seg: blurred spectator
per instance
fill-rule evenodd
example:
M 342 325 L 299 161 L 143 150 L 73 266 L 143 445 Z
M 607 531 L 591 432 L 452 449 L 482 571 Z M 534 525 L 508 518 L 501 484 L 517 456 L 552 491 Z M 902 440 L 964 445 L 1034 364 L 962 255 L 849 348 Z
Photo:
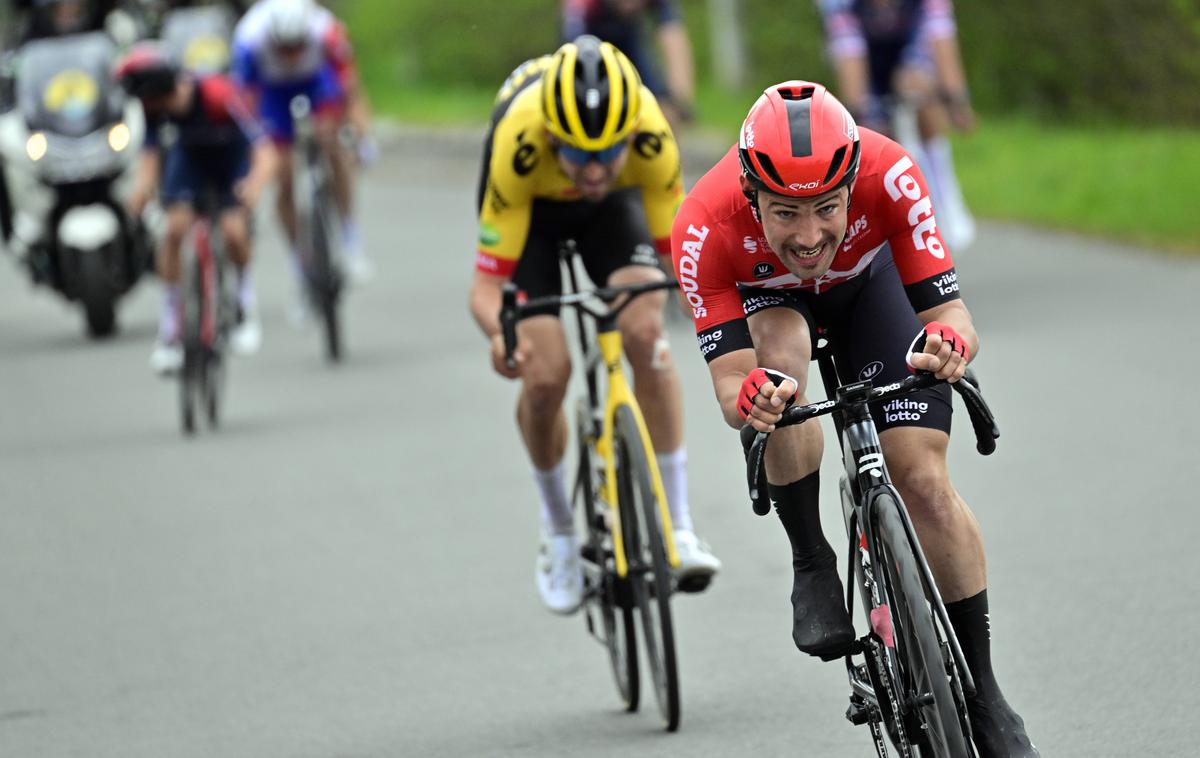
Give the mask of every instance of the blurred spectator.
M 691 122 L 695 87 L 691 44 L 676 0 L 562 0 L 563 40 L 572 40 L 583 34 L 591 34 L 616 46 L 633 62 L 646 86 L 653 92 L 672 125 Z M 652 16 L 666 71 L 666 79 L 662 78 L 646 41 L 647 16 Z
M 951 0 L 818 0 L 823 14 L 840 96 L 860 124 L 895 137 L 914 155 L 927 178 L 943 234 L 953 250 L 967 247 L 974 238 L 974 222 L 962 197 L 954 170 L 949 143 L 945 135 L 951 125 L 964 132 L 974 128 L 975 120 L 959 50 Z M 916 135 L 893 129 L 898 104 L 916 111 Z

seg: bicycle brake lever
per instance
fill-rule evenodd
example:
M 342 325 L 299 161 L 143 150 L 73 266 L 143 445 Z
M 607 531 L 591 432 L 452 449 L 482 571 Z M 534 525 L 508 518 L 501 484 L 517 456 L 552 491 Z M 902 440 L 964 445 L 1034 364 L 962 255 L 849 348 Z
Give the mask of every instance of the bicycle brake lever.
M 770 499 L 768 495 L 764 464 L 765 451 L 769 436 L 767 433 L 758 432 L 748 424 L 740 430 L 740 435 L 747 462 L 747 482 L 753 510 L 759 516 L 766 516 L 771 510 Z
M 513 356 L 517 342 L 516 333 L 518 287 L 515 283 L 509 282 L 504 285 L 502 292 L 502 305 L 500 313 L 501 328 L 505 345 L 505 364 L 510 369 L 516 369 L 516 363 Z

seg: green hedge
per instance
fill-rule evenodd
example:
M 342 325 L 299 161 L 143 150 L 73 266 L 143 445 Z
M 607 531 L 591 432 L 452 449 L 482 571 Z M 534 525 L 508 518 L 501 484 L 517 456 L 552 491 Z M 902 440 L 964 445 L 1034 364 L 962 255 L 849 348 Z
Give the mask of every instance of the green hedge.
M 1200 5 L 1193 0 L 1094 0 L 1054 3 L 1038 0 L 959 0 L 956 5 L 961 45 L 977 107 L 985 113 L 1021 113 L 1086 124 L 1095 120 L 1200 126 Z M 335 4 L 347 20 L 360 52 L 367 81 L 374 91 L 407 86 L 496 86 L 523 59 L 552 50 L 559 40 L 558 0 L 510 0 L 500 5 L 491 0 L 354 0 Z M 787 78 L 806 77 L 829 80 L 820 16 L 812 0 L 783 3 L 773 0 L 740 0 L 752 69 L 750 90 Z M 706 0 L 681 0 L 702 77 L 711 71 Z

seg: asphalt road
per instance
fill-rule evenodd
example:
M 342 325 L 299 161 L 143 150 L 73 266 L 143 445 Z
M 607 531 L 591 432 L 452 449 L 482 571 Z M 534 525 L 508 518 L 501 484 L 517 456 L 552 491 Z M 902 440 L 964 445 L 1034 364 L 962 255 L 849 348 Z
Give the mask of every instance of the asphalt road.
M 291 283 L 272 223 L 263 222 L 259 279 L 265 324 L 264 351 L 233 366 L 225 427 L 186 441 L 178 434 L 174 385 L 155 380 L 146 367 L 159 296 L 145 283 L 122 311 L 122 336 L 101 345 L 83 340 L 78 318 L 7 265 L 0 267 L 0 757 L 420 756 L 866 756 L 869 735 L 845 722 L 844 670 L 801 657 L 790 643 L 788 551 L 781 528 L 749 511 L 736 438 L 720 421 L 701 359 L 682 323 L 671 327 L 685 386 L 694 514 L 727 568 L 707 594 L 675 601 L 685 717 L 678 735 L 662 734 L 651 703 L 634 716 L 620 712 L 602 649 L 585 634 L 580 618 L 559 619 L 541 609 L 531 580 L 537 530 L 535 494 L 512 420 L 515 387 L 493 375 L 465 305 L 474 234 L 475 142 L 407 137 L 366 180 L 362 213 L 380 277 L 348 303 L 349 361 L 334 369 L 321 361 L 316 332 L 293 331 L 283 317 Z M 1188 646 L 1200 620 L 1195 473 L 1200 409 L 1189 384 L 1200 368 L 1193 344 L 1200 265 L 1118 245 L 986 223 L 977 246 L 958 258 L 964 290 L 984 341 L 977 365 L 1004 432 L 997 454 L 976 457 L 964 422 L 952 454 L 955 480 L 982 522 L 989 555 L 996 668 L 1045 756 L 1193 756 L 1200 667 Z M 827 486 L 826 533 L 841 533 L 833 486 Z M 825 481 L 836 481 L 838 463 L 829 456 Z

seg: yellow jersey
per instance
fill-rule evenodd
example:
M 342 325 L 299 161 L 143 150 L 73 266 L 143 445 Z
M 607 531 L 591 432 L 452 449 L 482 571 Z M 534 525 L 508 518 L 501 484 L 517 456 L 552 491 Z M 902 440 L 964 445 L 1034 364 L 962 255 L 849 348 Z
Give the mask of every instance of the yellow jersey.
M 476 266 L 478 271 L 508 277 L 512 275 L 527 243 L 535 199 L 566 202 L 581 201 L 579 191 L 562 171 L 550 143 L 550 136 L 544 125 L 540 95 L 541 75 L 551 55 L 525 62 L 509 76 L 497 97 L 479 200 L 479 242 Z M 639 187 L 648 225 L 659 254 L 670 255 L 670 236 L 674 216 L 684 196 L 678 147 L 669 125 L 651 91 L 642 86 L 642 113 L 624 166 L 616 178 L 612 191 Z

